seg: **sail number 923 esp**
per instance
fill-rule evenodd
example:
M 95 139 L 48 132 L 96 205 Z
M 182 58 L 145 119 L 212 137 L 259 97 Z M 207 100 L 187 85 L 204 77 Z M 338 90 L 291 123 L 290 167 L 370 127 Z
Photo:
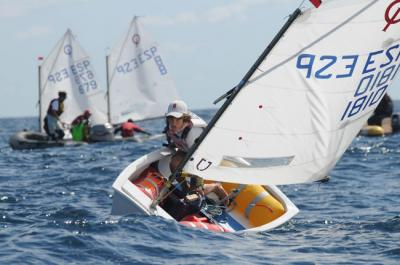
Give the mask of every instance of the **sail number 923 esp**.
M 324 80 L 350 78 L 354 77 L 358 83 L 354 88 L 354 92 L 353 96 L 346 105 L 341 116 L 340 120 L 344 120 L 373 107 L 378 103 L 385 93 L 388 86 L 398 73 L 400 68 L 400 44 L 396 44 L 384 50 L 373 51 L 364 55 L 342 55 L 344 56 L 328 55 L 300 54 L 297 58 L 296 67 L 307 79 L 317 79 Z

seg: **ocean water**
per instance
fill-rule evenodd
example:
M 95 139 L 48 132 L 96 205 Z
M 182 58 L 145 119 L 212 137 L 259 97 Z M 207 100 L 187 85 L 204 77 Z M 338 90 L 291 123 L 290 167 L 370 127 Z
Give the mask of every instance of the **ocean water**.
M 8 144 L 8 139 L 14 132 L 24 129 L 36 129 L 37 118 L 0 119 L 0 264 L 400 264 L 400 135 L 375 138 L 357 137 L 330 175 L 332 179 L 328 183 L 281 186 L 282 191 L 300 208 L 300 213 L 289 222 L 273 231 L 257 233 L 226 234 L 188 228 L 160 218 L 137 215 L 119 217 L 110 215 L 113 193 L 112 184 L 122 169 L 135 159 L 161 146 L 161 141 L 141 143 L 127 142 L 90 144 L 78 147 L 54 148 L 26 151 L 13 151 Z M 163 126 L 163 120 L 154 120 L 140 124 L 152 132 L 160 132 Z M 196 112 L 205 119 L 209 119 L 214 111 L 207 110 Z

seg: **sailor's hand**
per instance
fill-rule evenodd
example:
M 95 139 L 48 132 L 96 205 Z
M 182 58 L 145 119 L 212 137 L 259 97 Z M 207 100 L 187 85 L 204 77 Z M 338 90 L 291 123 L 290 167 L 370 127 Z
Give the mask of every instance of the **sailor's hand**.
M 71 127 L 70 124 L 66 123 L 67 122 L 60 121 L 61 124 L 64 129 L 67 129 Z
M 197 194 L 188 194 L 190 195 L 186 195 L 184 199 L 186 202 L 192 202 L 198 200 L 199 200 L 199 195 Z
M 176 146 L 172 143 L 165 143 L 162 145 L 170 149 L 175 150 Z
M 205 194 L 204 193 L 204 189 L 201 185 L 201 187 L 197 187 L 196 189 L 196 193 L 199 195 L 203 197 Z

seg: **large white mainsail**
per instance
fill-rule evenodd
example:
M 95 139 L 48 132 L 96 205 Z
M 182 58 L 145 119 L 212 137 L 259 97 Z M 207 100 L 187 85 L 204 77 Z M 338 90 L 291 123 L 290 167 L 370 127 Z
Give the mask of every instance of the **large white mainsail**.
M 91 122 L 94 124 L 99 124 L 107 121 L 106 110 L 106 93 L 105 89 L 101 89 L 96 79 L 91 60 L 87 54 L 75 39 L 70 29 L 68 29 L 62 38 L 42 64 L 40 68 L 40 116 L 42 119 L 46 116 L 47 109 L 51 100 L 58 97 L 58 91 L 64 91 L 68 94 L 64 106 L 65 110 L 61 117 L 64 122 L 70 123 L 77 116 L 83 113 L 85 109 L 89 109 L 92 113 Z M 43 126 L 39 129 L 43 132 Z
M 129 118 L 136 120 L 141 120 L 163 116 L 168 105 L 173 100 L 179 98 L 173 81 L 165 65 L 164 59 L 161 55 L 159 46 L 155 43 L 143 27 L 137 16 L 132 21 L 128 30 L 121 41 L 114 47 L 108 57 L 109 87 L 109 119 L 112 124 L 116 124 L 124 122 Z
M 323 179 L 335 165 L 352 141 L 377 105 L 399 70 L 400 64 L 400 54 L 399 1 L 387 0 L 338 0 L 324 2 L 318 9 L 310 9 L 298 16 L 270 52 L 250 74 L 249 78 L 243 80 L 211 122 L 190 153 L 184 171 L 212 180 L 250 184 L 285 184 L 309 182 Z M 224 167 L 223 159 L 238 162 L 236 167 Z M 292 16 L 299 14 L 299 9 Z

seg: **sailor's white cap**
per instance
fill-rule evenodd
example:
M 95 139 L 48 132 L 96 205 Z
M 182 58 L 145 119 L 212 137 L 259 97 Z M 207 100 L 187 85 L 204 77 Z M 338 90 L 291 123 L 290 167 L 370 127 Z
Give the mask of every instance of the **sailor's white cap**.
M 176 118 L 180 118 L 185 115 L 189 114 L 188 109 L 188 108 L 185 102 L 181 100 L 175 100 L 169 104 L 167 112 L 165 115 L 167 117 L 171 116 Z

